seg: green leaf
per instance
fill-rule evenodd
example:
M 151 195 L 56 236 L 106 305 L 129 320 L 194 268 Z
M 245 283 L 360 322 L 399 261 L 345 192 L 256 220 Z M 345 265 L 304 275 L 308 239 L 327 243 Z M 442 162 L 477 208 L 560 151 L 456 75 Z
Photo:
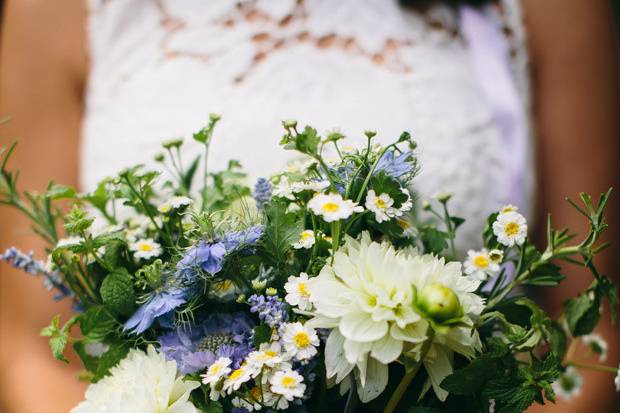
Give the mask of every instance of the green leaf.
M 600 304 L 600 300 L 595 296 L 592 300 L 589 296 L 588 291 L 575 298 L 568 299 L 564 304 L 566 320 L 570 331 L 574 338 L 575 337 L 590 334 L 598 322 L 600 316 L 600 312 L 599 308 Z
M 89 341 L 93 342 L 102 341 L 117 330 L 120 325 L 105 307 L 100 305 L 100 306 L 91 307 L 85 312 L 80 315 L 80 329 L 84 337 Z
M 86 370 L 92 373 L 96 373 L 97 368 L 99 359 L 90 355 L 86 351 L 86 343 L 83 341 L 79 341 L 74 343 L 73 348 L 80 358 Z
M 87 212 L 75 204 L 71 209 L 70 213 L 65 216 L 65 229 L 71 234 L 79 235 L 88 229 L 92 225 L 94 218 L 90 217 Z
M 413 406 L 407 410 L 407 413 L 444 413 L 444 411 L 438 408 L 433 407 L 419 406 Z
M 272 334 L 272 330 L 269 326 L 265 324 L 261 324 L 254 329 L 253 345 L 257 348 L 259 348 L 260 344 L 265 343 L 270 341 Z
M 425 253 L 431 253 L 438 254 L 445 250 L 448 246 L 447 238 L 449 240 L 449 234 L 445 232 L 439 230 L 433 227 L 428 226 L 421 229 L 422 235 L 421 239 L 425 249 Z
M 125 342 L 121 342 L 117 343 L 110 344 L 110 349 L 101 355 L 93 381 L 93 382 L 97 382 L 107 374 L 111 368 L 118 364 L 120 361 L 126 357 L 129 351 L 129 344 Z
M 273 265 L 279 268 L 285 262 L 287 253 L 291 248 L 291 244 L 298 239 L 303 229 L 303 223 L 297 219 L 295 215 L 286 213 L 286 204 L 279 202 L 267 206 L 265 209 L 267 222 L 262 240 L 262 246 Z
M 441 387 L 452 394 L 463 395 L 471 395 L 477 393 L 484 385 L 488 381 L 497 375 L 497 371 L 500 367 L 499 361 L 494 358 L 483 358 L 476 359 L 466 367 L 456 371 L 451 375 L 445 378 L 441 383 Z
M 46 327 L 41 330 L 41 335 L 49 338 L 49 344 L 54 358 L 68 363 L 68 360 L 64 356 L 64 350 L 69 339 L 71 329 L 78 319 L 78 316 L 75 316 L 66 322 L 64 326 L 60 329 L 60 316 L 56 314 L 53 318 L 49 326 Z
M 185 188 L 188 192 L 190 192 L 195 174 L 200 161 L 201 157 L 202 156 L 198 155 L 191 164 L 189 168 L 187 170 L 182 178 L 182 183 Z
M 76 191 L 74 187 L 62 185 L 54 184 L 51 185 L 46 194 L 46 197 L 50 198 L 54 200 L 61 199 L 71 199 L 76 197 Z
M 320 142 L 320 138 L 317 133 L 316 129 L 309 126 L 306 126 L 303 131 L 294 137 L 295 149 L 301 152 L 315 157 L 318 153 L 318 145 Z
M 523 283 L 526 285 L 548 287 L 554 287 L 560 284 L 560 283 L 565 277 L 560 274 L 560 267 L 551 263 L 547 263 L 540 266 L 530 274 L 530 277 Z
M 123 268 L 117 268 L 114 272 L 110 273 L 104 280 L 100 289 L 100 293 L 103 301 L 107 308 L 117 314 L 124 315 L 129 315 L 133 311 L 135 302 L 135 296 L 132 279 L 131 275 Z
M 224 413 L 224 410 L 222 404 L 216 401 L 210 401 L 208 405 L 206 407 L 205 413 Z

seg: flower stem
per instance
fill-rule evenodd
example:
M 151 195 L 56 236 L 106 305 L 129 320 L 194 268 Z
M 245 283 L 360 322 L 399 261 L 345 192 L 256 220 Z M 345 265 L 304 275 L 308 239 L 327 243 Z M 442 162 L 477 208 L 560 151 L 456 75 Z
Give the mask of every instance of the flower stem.
M 604 372 L 615 374 L 617 374 L 619 369 L 614 367 L 602 365 L 590 364 L 585 363 L 581 363 L 574 361 L 568 361 L 567 365 L 579 368 L 587 369 Z
M 416 363 L 412 370 L 406 373 L 392 395 L 388 403 L 382 413 L 393 413 L 398 405 L 411 382 L 417 374 L 423 363 L 424 359 L 432 344 L 434 336 L 434 331 L 429 327 L 428 337 L 422 348 L 421 352 L 420 361 Z

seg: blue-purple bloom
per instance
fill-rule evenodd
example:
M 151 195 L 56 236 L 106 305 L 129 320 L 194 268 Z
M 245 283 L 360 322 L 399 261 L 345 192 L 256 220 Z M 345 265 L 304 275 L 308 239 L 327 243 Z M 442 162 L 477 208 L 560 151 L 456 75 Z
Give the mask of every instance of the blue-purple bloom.
M 231 252 L 240 248 L 256 245 L 263 233 L 263 226 L 259 225 L 256 225 L 241 231 L 237 231 L 226 234 L 222 237 L 222 242 L 226 248 L 227 252 Z
M 285 303 L 276 296 L 253 295 L 248 298 L 248 302 L 251 306 L 250 311 L 258 314 L 259 319 L 271 327 L 276 327 L 288 320 L 288 314 Z
M 50 272 L 46 269 L 46 265 L 41 260 L 35 260 L 33 256 L 33 252 L 26 254 L 14 247 L 12 247 L 6 250 L 4 254 L 0 254 L 0 259 L 9 263 L 14 267 L 32 275 L 39 276 L 44 275 L 44 284 L 48 291 L 55 289 L 58 293 L 54 296 L 54 300 L 58 301 L 66 297 L 72 297 L 75 295 L 64 282 L 59 272 L 55 271 Z
M 135 334 L 140 334 L 148 329 L 156 319 L 165 315 L 186 302 L 186 291 L 178 288 L 172 288 L 165 290 L 154 291 L 147 300 L 132 316 L 124 325 L 123 330 L 129 330 Z
M 223 268 L 224 260 L 227 250 L 225 246 L 222 242 L 208 243 L 201 239 L 198 244 L 187 251 L 182 259 L 177 264 L 177 269 L 182 280 L 192 282 L 194 279 L 198 268 L 213 275 L 217 274 Z
M 404 152 L 397 156 L 395 150 L 390 150 L 385 152 L 377 164 L 377 165 L 373 174 L 376 174 L 382 171 L 389 176 L 397 179 L 413 172 L 415 167 L 411 151 Z
M 272 196 L 272 186 L 270 182 L 265 178 L 260 178 L 256 181 L 253 192 L 253 197 L 256 203 L 258 209 L 263 209 L 266 204 L 271 200 Z
M 204 369 L 210 365 L 219 357 L 229 357 L 233 362 L 233 367 L 238 368 L 246 356 L 252 350 L 250 338 L 254 324 L 248 316 L 242 313 L 225 314 L 220 312 L 209 316 L 204 322 L 186 329 L 181 328 L 163 335 L 159 339 L 161 350 L 169 360 L 176 360 L 180 373 L 185 374 L 191 374 Z

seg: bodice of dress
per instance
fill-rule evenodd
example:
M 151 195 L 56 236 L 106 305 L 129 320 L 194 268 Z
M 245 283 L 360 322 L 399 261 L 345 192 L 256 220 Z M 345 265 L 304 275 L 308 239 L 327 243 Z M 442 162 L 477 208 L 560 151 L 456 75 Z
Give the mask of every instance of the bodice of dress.
M 424 12 L 401 8 L 397 0 L 88 0 L 90 9 L 89 27 L 91 66 L 83 128 L 81 169 L 83 189 L 92 189 L 98 180 L 128 165 L 151 162 L 163 139 L 181 136 L 189 137 L 207 122 L 210 111 L 223 115 L 212 142 L 209 162 L 212 170 L 224 169 L 229 159 L 238 159 L 252 177 L 264 176 L 281 169 L 292 154 L 279 149 L 278 142 L 282 134 L 281 119 L 296 118 L 300 124 L 311 124 L 321 132 L 337 128 L 350 138 L 350 144 L 362 143 L 364 129 L 378 130 L 380 140 L 394 139 L 404 130 L 410 131 L 418 142 L 421 171 L 414 186 L 422 199 L 438 191 L 455 192 L 452 204 L 455 213 L 468 219 L 460 238 L 468 244 L 476 244 L 485 215 L 515 198 L 506 162 L 512 149 L 505 144 L 460 29 L 458 12 L 446 6 L 435 6 Z M 510 33 L 506 39 L 513 56 L 514 82 L 520 91 L 523 107 L 527 107 L 526 57 L 517 0 L 504 0 L 485 15 L 497 23 L 497 33 Z M 522 169 L 524 186 L 517 191 L 531 192 L 531 167 L 529 159 Z

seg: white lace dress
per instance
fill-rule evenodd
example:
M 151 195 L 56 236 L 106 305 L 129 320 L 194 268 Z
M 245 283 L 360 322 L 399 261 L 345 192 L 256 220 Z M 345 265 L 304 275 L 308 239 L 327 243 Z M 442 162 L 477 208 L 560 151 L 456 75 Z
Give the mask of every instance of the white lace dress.
M 527 205 L 533 182 L 527 132 L 509 140 L 497 120 L 505 102 L 493 98 L 493 91 L 503 88 L 518 90 L 518 107 L 508 105 L 508 111 L 527 113 L 526 55 L 518 0 L 504 0 L 486 10 L 483 18 L 512 56 L 510 78 L 486 79 L 474 58 L 476 49 L 484 55 L 485 49 L 470 45 L 457 10 L 437 5 L 424 13 L 402 8 L 396 0 L 89 0 L 90 69 L 83 129 L 81 169 L 83 189 L 92 189 L 98 180 L 130 164 L 151 162 L 163 139 L 181 136 L 188 137 L 205 124 L 211 111 L 223 115 L 211 148 L 210 164 L 213 169 L 223 169 L 230 158 L 239 159 L 252 177 L 267 175 L 282 168 L 290 154 L 277 148 L 282 132 L 280 120 L 290 118 L 315 126 L 320 132 L 337 128 L 360 144 L 364 129 L 376 129 L 382 139 L 393 139 L 406 129 L 417 139 L 422 169 L 415 186 L 422 199 L 438 191 L 455 192 L 453 210 L 468 220 L 461 233 L 461 245 L 477 245 L 484 216 L 504 203 L 514 201 Z M 528 116 L 517 117 L 526 132 Z

